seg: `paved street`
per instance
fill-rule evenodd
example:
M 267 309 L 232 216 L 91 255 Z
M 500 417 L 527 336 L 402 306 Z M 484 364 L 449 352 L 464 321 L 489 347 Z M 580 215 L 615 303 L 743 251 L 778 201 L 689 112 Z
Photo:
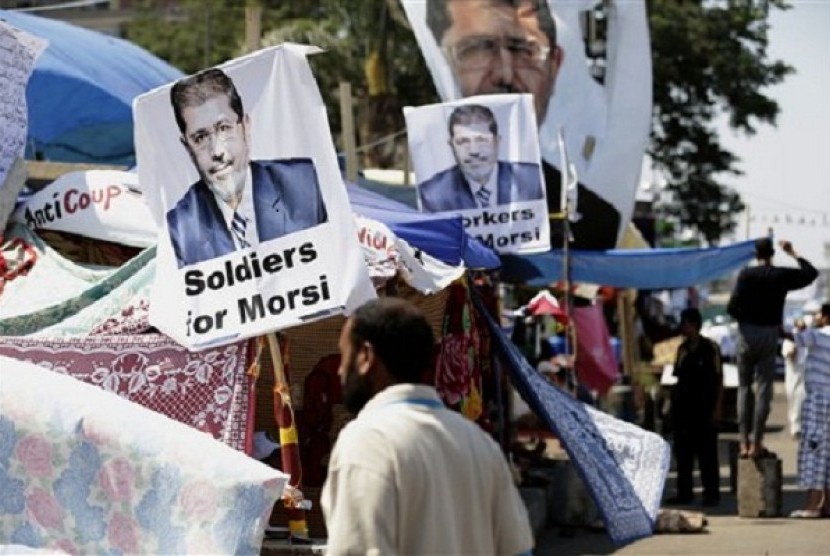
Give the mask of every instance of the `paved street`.
M 558 528 L 547 528 L 538 540 L 537 555 L 593 555 L 610 554 L 633 555 L 701 554 L 712 555 L 830 555 L 830 519 L 812 520 L 797 520 L 784 518 L 750 519 L 737 517 L 736 497 L 729 489 L 729 469 L 725 449 L 721 452 L 721 505 L 713 511 L 708 508 L 694 507 L 688 508 L 698 511 L 707 510 L 708 526 L 706 532 L 697 534 L 660 534 L 639 541 L 615 551 L 604 532 L 576 531 L 573 537 L 563 537 Z M 797 442 L 791 439 L 785 428 L 786 401 L 782 382 L 776 382 L 772 411 L 768 423 L 767 446 L 782 458 L 784 479 L 783 516 L 802 505 L 805 496 L 797 487 Z M 674 472 L 670 472 L 663 498 L 672 496 L 674 488 Z M 725 448 L 727 440 L 737 438 L 736 434 L 723 434 L 721 445 Z M 699 485 L 696 471 L 695 482 Z

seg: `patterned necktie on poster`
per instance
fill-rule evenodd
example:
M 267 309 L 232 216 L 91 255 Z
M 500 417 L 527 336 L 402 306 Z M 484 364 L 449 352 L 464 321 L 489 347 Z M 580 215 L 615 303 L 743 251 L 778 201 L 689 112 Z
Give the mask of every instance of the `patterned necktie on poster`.
M 247 223 L 244 217 L 241 216 L 238 212 L 234 212 L 232 223 L 232 229 L 235 236 L 242 248 L 247 248 L 251 247 L 250 243 L 246 239 L 246 235 Z
M 491 192 L 485 185 L 477 191 L 475 195 L 478 203 L 481 208 L 487 208 L 490 204 L 490 200 Z

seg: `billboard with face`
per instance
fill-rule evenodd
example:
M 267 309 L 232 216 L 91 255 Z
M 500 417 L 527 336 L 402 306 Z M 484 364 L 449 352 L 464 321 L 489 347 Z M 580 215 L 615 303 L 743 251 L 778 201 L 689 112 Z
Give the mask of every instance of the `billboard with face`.
M 560 213 L 561 185 L 559 136 L 561 131 L 579 181 L 576 213 L 571 228 L 574 238 L 570 246 L 583 249 L 613 249 L 622 228 L 630 220 L 650 126 L 651 104 L 651 73 L 650 50 L 644 0 L 606 2 L 603 21 L 606 26 L 604 70 L 601 84 L 592 74 L 585 45 L 593 39 L 587 14 L 599 3 L 593 0 L 401 0 L 442 99 L 448 101 L 475 95 L 506 93 L 531 93 L 536 116 L 549 213 Z M 554 221 L 551 228 L 553 246 L 562 245 L 561 226 Z

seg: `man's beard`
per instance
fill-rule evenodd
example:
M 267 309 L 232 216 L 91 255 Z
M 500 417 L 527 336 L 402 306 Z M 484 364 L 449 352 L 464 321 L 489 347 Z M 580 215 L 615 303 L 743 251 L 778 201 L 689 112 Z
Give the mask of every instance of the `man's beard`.
M 358 414 L 363 407 L 367 404 L 374 394 L 367 375 L 360 375 L 353 361 L 350 361 L 347 372 L 345 382 L 343 386 L 343 403 L 347 410 L 353 414 Z
M 231 175 L 228 179 L 220 180 L 210 179 L 206 177 L 205 180 L 212 192 L 220 198 L 226 203 L 229 204 L 240 199 L 245 186 L 245 181 L 244 177 L 236 180 L 237 176 Z

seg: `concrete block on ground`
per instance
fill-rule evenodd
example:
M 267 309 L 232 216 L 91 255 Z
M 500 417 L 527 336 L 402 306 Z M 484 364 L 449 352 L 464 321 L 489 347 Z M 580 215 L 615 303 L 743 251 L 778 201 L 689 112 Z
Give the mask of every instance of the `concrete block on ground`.
M 760 517 L 779 517 L 782 512 L 782 484 L 783 480 L 782 461 L 776 457 L 765 457 L 754 459 L 739 459 L 738 464 L 738 477 L 737 496 L 738 516 L 743 517 L 755 518 Z

